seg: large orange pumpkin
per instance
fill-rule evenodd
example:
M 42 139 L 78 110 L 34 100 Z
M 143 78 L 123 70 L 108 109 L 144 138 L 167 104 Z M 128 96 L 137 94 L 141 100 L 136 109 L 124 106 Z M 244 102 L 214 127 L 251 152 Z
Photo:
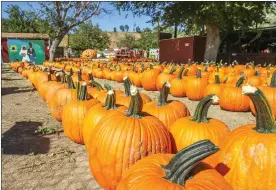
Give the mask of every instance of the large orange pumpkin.
M 230 87 L 225 87 L 220 96 L 220 100 L 219 102 L 221 109 L 229 111 L 238 112 L 243 112 L 248 111 L 250 110 L 249 101 L 250 99 L 246 96 L 242 94 L 242 90 L 241 86 L 243 82 L 245 79 L 244 77 L 240 77 L 240 78 L 237 82 L 235 87 L 229 86 Z
M 148 91 L 153 91 L 157 90 L 156 83 L 157 78 L 161 71 L 158 69 L 154 69 L 153 70 L 152 65 L 150 65 L 150 70 L 148 70 L 144 71 L 141 78 L 141 82 L 144 89 Z
M 205 87 L 204 94 L 205 98 L 207 95 L 214 94 L 220 98 L 220 94 L 221 94 L 225 86 L 225 84 L 220 82 L 220 78 L 219 75 L 215 75 L 215 83 L 213 84 L 209 84 Z M 215 101 L 217 102 L 213 102 L 213 104 L 219 104 L 219 101 Z
M 88 49 L 83 52 L 82 53 L 81 57 L 87 59 L 93 59 L 97 58 L 97 52 L 96 51 L 91 49 Z
M 207 118 L 208 110 L 212 103 L 218 101 L 218 97 L 212 94 L 202 99 L 197 106 L 193 117 L 185 117 L 181 118 L 176 121 L 171 125 L 170 130 L 174 140 L 173 143 L 173 151 L 174 153 L 200 140 L 208 139 L 212 141 L 214 144 L 219 145 L 220 140 L 226 136 L 230 131 L 225 123 L 219 120 L 211 118 Z
M 84 119 L 83 124 L 83 133 L 84 143 L 87 149 L 88 149 L 88 145 L 90 141 L 91 136 L 93 136 L 93 134 L 91 134 L 95 127 L 100 121 L 102 118 L 108 114 L 110 114 L 110 112 L 117 113 L 118 111 L 123 113 L 127 108 L 124 106 L 120 106 L 116 105 L 115 94 L 116 93 L 112 90 L 110 90 L 107 92 L 107 96 L 105 104 L 99 104 L 94 106 L 92 110 L 91 108 L 87 113 Z
M 123 173 L 128 170 L 129 167 L 141 159 L 151 154 L 162 153 L 171 153 L 171 143 L 169 131 L 166 128 L 156 117 L 143 115 L 141 114 L 142 106 L 142 100 L 137 89 L 132 86 L 131 93 L 132 98 L 131 105 L 124 116 L 120 113 L 111 115 L 107 114 L 95 127 L 94 134 L 89 144 L 89 166 L 92 173 L 98 183 L 105 189 L 115 189 Z
M 168 72 L 164 72 L 158 75 L 156 83 L 157 90 L 159 90 L 160 91 L 165 83 L 168 82 L 169 82 L 173 79 L 177 77 L 173 74 L 175 72 L 175 68 L 173 66 L 169 69 L 171 70 L 167 73 Z
M 69 103 L 66 104 L 63 111 L 62 116 L 62 126 L 67 137 L 74 142 L 80 144 L 84 144 L 83 135 L 83 121 L 85 116 L 89 109 L 93 107 L 95 105 L 100 103 L 99 101 L 95 99 L 87 100 L 87 88 L 86 83 L 83 83 L 80 90 L 77 90 L 78 98 L 77 100 L 74 100 Z M 78 84 L 79 86 L 79 81 Z
M 48 104 L 49 109 L 52 116 L 52 117 L 58 121 L 61 121 L 62 119 L 62 113 L 65 105 L 71 101 L 77 99 L 77 95 L 75 87 L 70 74 L 67 78 L 68 85 L 68 89 L 64 88 L 60 89 L 58 89 L 51 99 Z
M 168 101 L 167 99 L 170 88 L 170 86 L 169 82 L 166 82 L 160 92 L 159 96 L 158 101 L 153 101 L 148 103 L 144 105 L 143 110 L 143 111 L 152 115 L 156 117 L 169 129 L 172 124 L 178 119 L 182 117 L 189 116 L 190 114 L 189 110 L 188 109 L 184 103 L 176 100 L 172 101 Z
M 217 171 L 213 169 L 201 160 L 218 151 L 218 147 L 208 140 L 204 140 L 193 144 L 188 147 L 181 150 L 176 155 L 170 154 L 154 154 L 139 161 L 128 170 L 123 176 L 116 190 L 143 190 L 147 189 L 162 190 L 232 190 L 231 186 L 227 182 Z
M 199 68 L 197 71 L 197 76 L 195 78 L 191 78 L 187 80 L 186 90 L 186 94 L 189 100 L 197 100 L 195 101 L 201 100 L 204 96 L 204 92 L 206 85 L 207 87 L 208 81 L 206 78 L 202 78 L 201 75 L 201 71 Z
M 179 72 L 177 78 L 171 80 L 171 85 L 170 92 L 172 96 L 177 97 L 185 97 L 186 95 L 186 79 L 183 79 L 182 75 L 185 68 L 183 67 L 182 67 Z M 187 73 L 188 71 L 186 68 L 185 72 Z
M 246 190 L 272 190 L 276 189 L 276 145 L 276 124 L 274 116 L 268 101 L 264 94 L 258 88 L 250 86 L 243 86 L 242 93 L 250 98 L 256 109 L 256 124 L 252 124 L 239 127 L 232 131 L 220 145 L 221 149 L 218 159 L 217 170 L 219 171 L 235 190 L 243 189 Z

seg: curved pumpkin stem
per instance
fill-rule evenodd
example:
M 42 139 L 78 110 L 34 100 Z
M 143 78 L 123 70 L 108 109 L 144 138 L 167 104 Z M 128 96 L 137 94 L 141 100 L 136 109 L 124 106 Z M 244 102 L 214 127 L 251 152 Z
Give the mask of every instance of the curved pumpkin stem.
M 253 129 L 260 133 L 276 133 L 276 124 L 272 109 L 267 99 L 261 90 L 255 87 L 253 87 L 249 85 L 242 87 L 242 93 L 250 98 L 254 105 L 256 112 L 256 127 L 254 128 Z
M 187 74 L 189 70 L 189 68 L 186 68 L 183 73 L 183 76 L 187 76 Z
M 81 69 L 79 69 L 78 72 L 78 80 L 81 81 L 82 81 L 81 74 Z
M 66 72 L 65 74 L 64 70 L 60 71 L 62 72 L 62 78 L 61 83 L 63 83 L 61 84 L 66 83 Z
M 113 90 L 111 86 L 109 84 L 105 83 L 104 86 L 104 87 L 107 91 L 112 90 Z
M 175 155 L 170 161 L 168 165 L 164 166 L 160 166 L 164 168 L 166 174 L 164 178 L 172 182 L 180 185 L 183 186 L 185 185 L 185 180 L 186 180 L 190 177 L 189 175 L 191 171 L 198 163 L 199 162 L 205 158 L 215 153 L 219 150 L 219 148 L 209 140 L 201 140 L 183 149 L 177 153 Z
M 270 84 L 270 87 L 275 88 L 276 88 L 276 69 L 273 73 Z
M 241 86 L 243 83 L 245 79 L 245 77 L 243 76 L 241 76 L 236 83 L 236 87 L 241 87 Z
M 95 81 L 91 81 L 91 85 L 92 83 L 94 87 L 95 86 L 97 89 L 98 90 L 104 90 L 104 89 L 99 83 Z
M 170 84 L 169 82 L 165 82 L 163 85 L 162 89 L 161 89 L 157 104 L 157 106 L 163 106 L 167 104 L 167 100 L 170 89 Z
M 131 96 L 130 89 L 130 88 L 132 84 L 128 77 L 124 77 L 123 82 L 124 80 L 123 84 L 124 83 L 125 96 L 127 97 Z
M 72 77 L 70 74 L 67 76 L 68 89 L 76 89 L 76 88 L 73 82 Z
M 71 67 L 69 72 L 72 77 L 73 75 L 73 71 L 72 67 Z
M 260 72 L 259 71 L 255 71 L 254 76 L 260 76 Z
M 217 73 L 215 76 L 215 84 L 220 84 L 220 79 Z
M 51 73 L 49 71 L 47 77 L 48 75 L 48 82 L 51 81 Z
M 170 70 L 169 74 L 173 74 L 176 70 L 173 64 L 170 69 Z
M 56 76 L 56 80 L 57 82 L 61 82 L 61 77 L 59 73 L 57 73 Z
M 182 69 L 179 70 L 178 76 L 178 79 L 182 79 L 183 78 L 182 75 L 185 68 L 184 66 L 180 68 Z
M 199 102 L 197 106 L 193 117 L 191 117 L 192 122 L 193 121 L 196 121 L 198 123 L 206 123 L 208 122 L 208 118 L 207 117 L 208 111 L 212 103 L 216 102 L 218 101 L 218 97 L 216 95 L 212 94 L 205 97 Z
M 227 76 L 224 81 L 222 83 L 226 84 L 225 83 L 227 82 L 228 78 Z
M 142 111 L 143 104 L 142 99 L 139 93 L 139 92 L 136 87 L 132 85 L 130 89 L 131 95 L 131 99 L 129 107 L 127 111 L 126 112 L 126 116 L 129 116 L 140 119 L 142 117 L 138 114 Z
M 81 86 L 81 88 L 79 90 L 78 100 L 83 101 L 87 100 L 87 87 L 86 83 L 83 83 Z M 79 86 L 79 81 L 78 84 Z
M 196 75 L 197 78 L 201 78 L 201 69 L 198 69 Z
M 107 94 L 106 100 L 104 105 L 102 106 L 108 110 L 113 110 L 117 109 L 116 104 L 116 97 L 115 93 L 113 89 L 112 89 L 108 91 Z

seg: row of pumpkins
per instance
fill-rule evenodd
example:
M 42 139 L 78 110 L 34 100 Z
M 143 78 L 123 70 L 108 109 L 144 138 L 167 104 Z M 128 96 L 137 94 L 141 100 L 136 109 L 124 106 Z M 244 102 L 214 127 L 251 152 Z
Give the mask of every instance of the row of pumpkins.
M 253 105 L 249 98 L 241 93 L 242 89 L 241 87 L 247 84 L 261 89 L 267 97 L 272 107 L 272 109 L 275 117 L 276 115 L 276 104 L 275 93 L 276 81 L 271 79 L 276 68 L 269 65 L 267 66 L 254 66 L 254 63 L 242 65 L 235 63 L 229 66 L 220 64 L 220 65 L 211 64 L 205 65 L 191 64 L 187 64 L 183 66 L 175 65 L 154 65 L 146 63 L 143 64 L 139 63 L 135 64 L 108 62 L 88 62 L 84 63 L 78 62 L 54 62 L 56 63 L 44 62 L 45 67 L 51 66 L 55 68 L 62 69 L 68 72 L 72 69 L 73 73 L 77 73 L 82 68 L 81 73 L 82 79 L 88 79 L 88 73 L 91 72 L 94 78 L 113 80 L 120 83 L 124 81 L 124 77 L 128 77 L 135 86 L 142 87 L 148 91 L 160 90 L 165 82 L 170 82 L 171 86 L 170 90 L 170 94 L 175 97 L 188 97 L 188 99 L 198 101 L 210 94 L 216 94 L 220 99 L 218 103 L 223 110 L 238 112 L 245 112 L 251 110 L 254 115 L 256 113 Z
M 166 80 L 160 89 L 158 100 L 151 100 L 146 94 L 140 93 L 128 76 L 123 79 L 125 91 L 115 90 L 109 85 L 105 83 L 104 88 L 93 79 L 93 72 L 88 72 L 88 78 L 83 79 L 80 70 L 76 74 L 71 70 L 68 75 L 62 70 L 55 73 L 49 68 L 47 72 L 43 72 L 40 68 L 30 66 L 24 63 L 12 63 L 12 68 L 20 73 L 30 81 L 37 90 L 42 99 L 46 101 L 52 115 L 56 120 L 61 121 L 66 136 L 76 143 L 85 144 L 89 155 L 89 166 L 92 174 L 100 185 L 106 189 L 117 189 L 121 190 L 134 189 L 140 190 L 147 189 L 200 189 L 221 190 L 232 189 L 255 190 L 276 190 L 276 125 L 274 116 L 268 99 L 260 89 L 249 85 L 242 86 L 240 93 L 252 101 L 256 109 L 256 124 L 239 127 L 231 132 L 225 123 L 217 119 L 207 117 L 208 110 L 211 104 L 217 103 L 220 99 L 214 94 L 204 96 L 199 102 L 193 116 L 190 116 L 190 112 L 183 102 L 174 100 L 169 102 L 167 98 L 173 83 Z M 271 80 L 275 80 L 275 73 Z

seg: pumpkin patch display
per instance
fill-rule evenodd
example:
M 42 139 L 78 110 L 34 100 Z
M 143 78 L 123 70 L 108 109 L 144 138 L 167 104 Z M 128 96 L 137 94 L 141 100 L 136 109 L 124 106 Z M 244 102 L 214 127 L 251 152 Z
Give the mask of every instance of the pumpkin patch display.
M 231 132 L 222 143 L 220 146 L 221 150 L 219 155 L 217 169 L 219 171 L 235 190 L 241 189 L 252 190 L 261 190 L 265 189 L 270 190 L 276 189 L 276 166 L 276 162 L 275 158 L 276 152 L 276 122 L 270 105 L 267 99 L 261 90 L 255 87 L 249 86 L 242 87 L 242 93 L 250 98 L 254 105 L 256 110 L 256 124 L 252 124 L 239 127 Z
M 115 189 L 121 177 L 128 169 L 131 166 L 141 159 L 152 154 L 162 153 L 166 154 L 171 152 L 171 141 L 169 132 L 159 119 L 153 116 L 144 115 L 141 113 L 143 104 L 142 103 L 142 99 L 136 87 L 132 86 L 131 89 L 131 101 L 128 109 L 125 115 L 119 113 L 110 115 L 108 114 L 96 125 L 93 136 L 89 144 L 89 166 L 92 173 L 97 182 L 105 189 Z
M 161 89 L 158 101 L 153 101 L 148 103 L 144 105 L 143 110 L 145 112 L 156 117 L 169 129 L 172 124 L 178 119 L 182 117 L 189 116 L 190 114 L 189 110 L 188 109 L 185 104 L 179 101 L 173 100 L 174 101 L 169 101 L 167 100 L 170 89 L 170 83 L 166 82 Z
M 186 95 L 186 79 L 182 77 L 184 69 L 186 68 L 182 67 L 179 71 L 178 76 L 177 78 L 171 80 L 170 85 L 171 83 L 170 93 L 172 96 L 177 97 L 185 97 Z M 186 69 L 184 73 L 187 73 L 188 71 L 188 69 Z
M 64 130 L 66 136 L 74 142 L 80 144 L 84 144 L 83 135 L 83 121 L 85 116 L 89 109 L 95 105 L 100 103 L 98 100 L 94 99 L 87 100 L 87 88 L 86 83 L 82 83 L 80 91 L 79 89 L 78 91 L 79 87 L 77 87 L 77 95 L 78 93 L 77 99 L 70 102 L 65 105 L 62 115 L 62 126 Z M 79 85 L 79 81 L 78 84 L 76 85 Z
M 220 149 L 207 139 L 203 141 L 199 141 L 181 150 L 176 154 L 155 154 L 144 158 L 131 167 L 128 171 L 124 173 L 122 178 L 119 183 L 117 190 L 143 190 L 147 189 L 170 190 L 210 190 L 232 190 L 232 189 L 228 182 L 215 170 L 203 162 L 201 162 L 203 159 L 213 154 Z

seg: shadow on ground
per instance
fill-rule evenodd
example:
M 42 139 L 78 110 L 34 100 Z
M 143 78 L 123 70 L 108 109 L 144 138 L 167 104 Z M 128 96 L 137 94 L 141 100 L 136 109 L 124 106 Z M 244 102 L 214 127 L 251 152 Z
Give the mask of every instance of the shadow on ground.
M 8 95 L 8 94 L 21 93 L 34 91 L 34 89 L 27 88 L 27 89 L 15 87 L 10 87 L 6 88 L 2 88 L 1 91 L 1 96 Z
M 22 80 L 22 78 L 18 79 L 8 78 L 1 78 L 1 80 L 13 81 L 16 80 Z
M 43 126 L 41 122 L 16 122 L 14 126 L 12 126 L 9 130 L 2 134 L 2 154 L 14 154 L 18 155 L 39 154 L 46 154 L 49 150 L 49 146 L 50 142 L 49 138 L 44 137 L 36 134 L 35 133 L 39 126 Z

